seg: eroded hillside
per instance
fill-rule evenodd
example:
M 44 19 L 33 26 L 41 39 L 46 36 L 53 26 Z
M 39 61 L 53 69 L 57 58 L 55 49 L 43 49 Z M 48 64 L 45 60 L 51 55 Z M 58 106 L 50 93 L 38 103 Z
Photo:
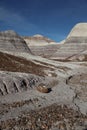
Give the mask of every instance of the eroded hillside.
M 44 38 L 40 35 L 29 38 L 25 36 L 25 40 L 13 31 L 0 32 L 0 129 L 3 130 L 87 130 L 87 42 L 87 23 L 80 23 L 75 26 L 72 30 L 68 36 L 63 42 L 58 45 L 55 43 L 50 44 L 52 41 L 50 39 Z M 27 40 L 32 42 L 30 44 L 25 42 Z M 41 41 L 43 45 L 39 46 L 40 43 Z M 34 46 L 37 42 L 38 46 Z

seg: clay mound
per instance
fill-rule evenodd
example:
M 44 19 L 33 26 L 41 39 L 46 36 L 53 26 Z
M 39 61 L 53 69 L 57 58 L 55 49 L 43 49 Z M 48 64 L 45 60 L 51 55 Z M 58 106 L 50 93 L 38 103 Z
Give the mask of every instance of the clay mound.
M 48 58 L 49 58 L 60 48 L 60 44 L 58 44 L 54 41 L 48 38 L 38 34 L 39 35 L 35 35 L 31 37 L 23 37 L 29 47 L 31 51 L 34 55 L 43 57 Z
M 29 48 L 28 47 L 26 43 L 23 39 L 22 37 L 21 37 L 15 32 L 11 30 L 8 31 L 0 32 L 0 50 L 3 51 L 19 52 L 22 52 L 31 53 Z
M 28 36 L 24 36 L 23 38 L 26 42 L 28 46 L 42 46 L 52 44 L 56 44 L 56 42 L 48 38 L 38 34 L 30 37 Z
M 79 23 L 75 25 L 74 28 L 73 27 L 70 33 L 67 38 L 71 37 L 75 37 L 73 36 L 78 37 L 87 37 L 87 23 Z
M 30 49 L 34 55 L 40 56 L 45 58 L 49 58 L 60 48 L 61 44 L 50 44 L 52 45 L 39 46 L 29 46 Z
M 75 57 L 75 55 L 81 55 L 81 53 L 85 52 L 87 49 L 87 23 L 80 23 L 76 25 L 75 25 L 73 29 L 72 29 L 70 33 L 66 39 L 64 44 L 62 45 L 61 46 L 55 54 L 54 52 L 54 54 L 51 58 L 51 59 L 62 60 L 68 60 L 66 59 L 70 60 L 68 59 L 73 56 Z

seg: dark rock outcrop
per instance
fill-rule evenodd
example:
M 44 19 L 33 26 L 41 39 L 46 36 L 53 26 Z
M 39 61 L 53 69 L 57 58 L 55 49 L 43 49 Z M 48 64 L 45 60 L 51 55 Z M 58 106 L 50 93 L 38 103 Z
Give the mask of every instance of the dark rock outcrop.
M 20 73 L 6 72 L 0 72 L 0 96 L 4 96 L 8 94 L 12 94 L 12 93 L 14 94 L 18 92 L 21 92 L 29 90 L 35 89 L 36 86 L 40 83 L 44 81 L 44 78 L 42 77 L 31 74 Z

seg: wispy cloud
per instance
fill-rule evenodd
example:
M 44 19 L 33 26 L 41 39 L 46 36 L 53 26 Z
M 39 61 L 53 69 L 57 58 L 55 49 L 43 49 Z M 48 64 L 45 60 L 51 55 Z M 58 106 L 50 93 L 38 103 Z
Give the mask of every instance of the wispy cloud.
M 12 27 L 11 28 L 16 30 L 17 32 L 19 29 L 20 33 L 22 30 L 22 32 L 26 32 L 26 33 L 30 31 L 32 34 L 33 30 L 37 30 L 39 28 L 34 24 L 30 23 L 25 17 L 20 15 L 20 14 L 13 12 L 10 11 L 10 10 L 3 7 L 0 7 L 0 22 L 1 22 L 5 25 L 6 26 Z M 0 27 L 1 26 L 3 25 L 0 23 Z

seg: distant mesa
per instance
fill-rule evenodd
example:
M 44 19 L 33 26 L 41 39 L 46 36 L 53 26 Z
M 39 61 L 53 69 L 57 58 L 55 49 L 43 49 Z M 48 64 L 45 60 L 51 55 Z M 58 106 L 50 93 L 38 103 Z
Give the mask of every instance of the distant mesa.
M 45 36 L 43 36 L 39 34 L 35 34 L 37 35 L 33 35 L 33 37 L 43 38 Z
M 16 33 L 16 32 L 12 30 L 7 30 L 9 31 L 0 32 L 0 50 L 3 51 L 19 52 L 23 52 L 30 53 L 30 50 L 23 38 Z
M 50 59 L 54 60 L 69 61 L 83 61 L 87 59 L 87 23 L 79 23 L 74 26 L 65 40 L 58 42 L 61 44 L 58 44 L 54 41 L 48 38 L 43 36 L 44 35 L 37 34 L 33 36 L 20 36 L 15 32 L 11 30 L 8 31 L 0 32 L 0 49 L 3 53 L 3 51 L 16 52 L 20 53 L 21 52 L 33 54 L 37 56 L 39 56 Z
M 23 37 L 26 42 L 28 46 L 43 46 L 51 44 L 56 44 L 56 42 L 50 39 L 39 34 L 35 34 L 37 35 L 29 36 L 25 36 Z
M 23 37 L 28 46 L 33 54 L 39 56 L 46 57 L 44 58 L 49 58 L 51 56 L 58 50 L 59 46 L 57 43 L 49 38 L 43 36 L 39 34 L 36 34 L 36 35 L 29 37 L 31 36 L 27 36 Z

